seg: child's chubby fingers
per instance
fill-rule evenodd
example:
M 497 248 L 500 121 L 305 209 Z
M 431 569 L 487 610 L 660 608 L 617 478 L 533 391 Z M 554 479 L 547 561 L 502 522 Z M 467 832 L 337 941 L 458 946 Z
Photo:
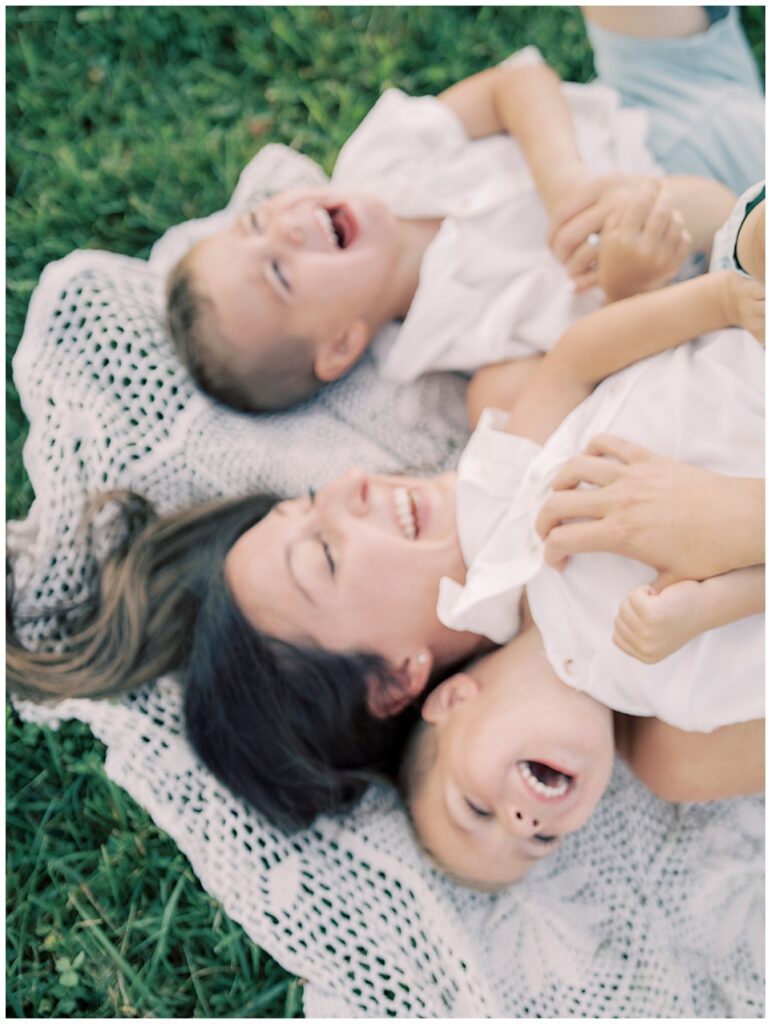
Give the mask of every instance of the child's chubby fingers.
M 636 588 L 622 601 L 614 625 L 613 641 L 622 651 L 639 660 L 649 664 L 662 658 L 658 600 L 658 596 L 650 585 L 646 584 Z
M 613 643 L 626 654 L 639 660 L 644 660 L 642 656 L 643 655 L 638 642 L 636 631 L 622 615 L 620 610 L 614 622 L 614 627 L 612 637 Z
M 660 600 L 657 592 L 651 584 L 644 584 L 632 590 L 625 600 L 623 604 L 628 607 L 630 620 L 634 615 L 635 621 L 645 624 L 653 624 L 658 620 Z

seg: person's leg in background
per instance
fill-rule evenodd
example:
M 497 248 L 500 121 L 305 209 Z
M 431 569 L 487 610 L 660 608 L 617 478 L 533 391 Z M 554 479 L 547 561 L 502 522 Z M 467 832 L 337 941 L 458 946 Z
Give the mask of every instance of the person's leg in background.
M 643 38 L 680 37 L 693 35 L 706 30 L 711 22 L 704 7 L 698 6 L 665 7 L 635 6 L 622 7 L 616 6 L 593 6 L 581 8 L 586 20 L 608 31 L 624 35 Z M 725 13 L 727 8 L 718 8 Z
M 722 181 L 738 194 L 764 176 L 764 99 L 757 68 L 742 30 L 736 7 L 584 7 L 583 11 L 599 79 L 618 91 L 624 105 L 646 108 L 650 120 L 649 143 L 655 157 L 668 173 L 699 174 Z

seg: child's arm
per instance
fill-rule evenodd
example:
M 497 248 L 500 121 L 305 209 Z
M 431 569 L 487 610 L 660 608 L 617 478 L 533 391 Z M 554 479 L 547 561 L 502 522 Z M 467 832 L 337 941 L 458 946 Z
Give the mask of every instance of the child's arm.
M 757 720 L 721 727 L 710 733 L 684 732 L 653 718 L 632 718 L 616 715 L 617 749 L 641 781 L 661 799 L 677 802 L 715 800 L 764 791 L 764 748 L 765 720 Z
M 515 66 L 497 66 L 467 78 L 441 93 L 438 98 L 450 107 L 460 119 L 468 135 L 474 139 L 506 131 L 520 143 L 536 186 L 547 210 L 551 211 L 566 189 L 589 180 L 592 175 L 583 164 L 577 146 L 571 111 L 563 95 L 559 76 L 545 63 Z
M 658 591 L 655 584 L 638 587 L 629 594 L 621 604 L 615 623 L 613 641 L 621 650 L 645 663 L 655 663 L 667 657 L 699 634 L 764 610 L 765 573 L 762 565 L 733 571 L 701 581 L 683 580 Z
M 742 303 L 745 293 L 758 284 L 730 271 L 721 271 L 607 305 L 571 325 L 554 348 L 543 357 L 532 373 L 528 385 L 512 409 L 507 426 L 509 431 L 543 443 L 569 412 L 585 398 L 599 381 L 634 362 L 678 345 L 704 333 L 739 323 L 744 314 Z

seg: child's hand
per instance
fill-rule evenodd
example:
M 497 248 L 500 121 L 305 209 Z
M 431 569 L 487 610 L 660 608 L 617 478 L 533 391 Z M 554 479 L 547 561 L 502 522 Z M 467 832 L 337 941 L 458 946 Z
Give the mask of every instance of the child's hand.
M 669 189 L 659 179 L 651 178 L 634 188 L 621 190 L 617 193 L 614 207 L 607 216 L 602 230 L 598 267 L 598 281 L 609 300 L 613 301 L 663 286 L 675 275 L 690 251 L 692 239 L 688 231 L 684 228 L 682 215 L 674 209 Z
M 692 580 L 682 580 L 657 592 L 655 583 L 638 587 L 625 598 L 620 607 L 614 626 L 613 641 L 624 652 L 645 663 L 655 663 L 670 655 L 703 630 L 703 618 L 700 612 L 699 595 L 701 584 Z
M 728 307 L 727 314 L 730 322 L 747 330 L 763 345 L 765 341 L 765 288 L 764 283 L 753 278 L 748 278 L 734 271 L 726 271 L 726 284 L 728 295 Z

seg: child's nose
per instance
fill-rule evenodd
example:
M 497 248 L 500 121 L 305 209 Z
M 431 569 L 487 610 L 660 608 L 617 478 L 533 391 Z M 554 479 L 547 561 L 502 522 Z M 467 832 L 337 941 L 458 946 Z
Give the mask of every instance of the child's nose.
M 514 835 L 526 837 L 530 837 L 536 833 L 541 823 L 538 819 L 529 815 L 524 807 L 518 806 L 516 802 L 509 802 L 506 807 L 506 815 L 508 828 Z
M 283 213 L 275 218 L 273 226 L 276 233 L 281 241 L 294 245 L 301 245 L 305 237 L 303 229 L 290 210 Z

